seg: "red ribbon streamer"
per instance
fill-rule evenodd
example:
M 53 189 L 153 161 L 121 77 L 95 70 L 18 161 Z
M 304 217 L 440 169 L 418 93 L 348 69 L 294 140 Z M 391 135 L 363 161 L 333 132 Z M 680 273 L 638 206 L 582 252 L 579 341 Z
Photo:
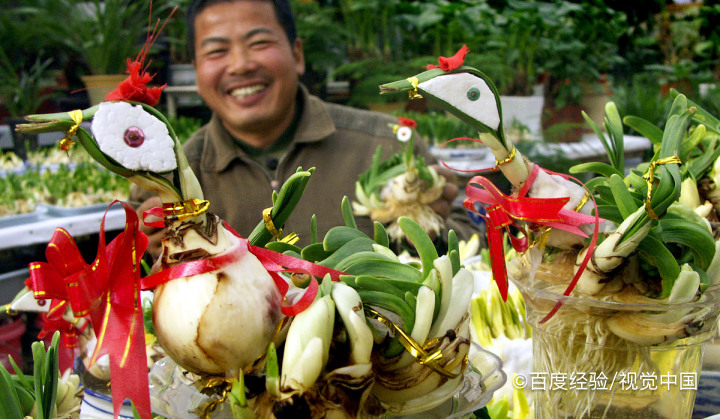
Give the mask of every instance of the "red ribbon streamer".
M 49 344 L 52 336 L 56 331 L 60 331 L 61 340 L 62 344 L 58 346 L 59 371 L 61 375 L 66 371 L 73 368 L 74 359 L 79 355 L 79 349 L 77 345 L 78 340 L 77 333 L 83 331 L 77 329 L 74 324 L 61 317 L 54 319 L 50 317 L 49 313 L 43 313 L 39 320 L 41 330 L 38 334 L 37 338 L 44 341 Z M 89 321 L 84 324 L 83 330 L 89 325 Z
M 199 260 L 191 261 L 176 265 L 141 279 L 141 289 L 146 290 L 152 289 L 173 279 L 191 276 L 218 270 L 240 259 L 249 251 L 259 260 L 271 276 L 282 296 L 285 297 L 290 288 L 287 281 L 279 275 L 279 272 L 297 273 L 309 274 L 312 278 L 310 284 L 300 299 L 294 304 L 290 306 L 282 305 L 281 310 L 285 316 L 294 316 L 306 309 L 314 300 L 317 294 L 318 288 L 316 277 L 323 278 L 328 273 L 333 281 L 339 281 L 339 276 L 345 273 L 336 270 L 250 244 L 247 239 L 243 238 L 224 221 L 225 228 L 238 238 L 239 242 L 223 253 L 215 256 Z M 157 215 L 156 207 L 143 213 L 144 220 L 146 215 Z M 157 221 L 155 225 L 164 224 L 164 221 Z
M 104 226 L 107 209 L 101 222 L 97 257 L 91 265 L 85 264 L 72 237 L 62 228 L 57 229 L 46 251 L 48 263 L 36 262 L 29 266 L 36 299 L 55 298 L 68 303 L 76 317 L 89 316 L 97 339 L 97 345 L 92 357 L 91 364 L 104 355 L 109 355 L 111 375 L 113 379 L 111 389 L 115 418 L 119 415 L 123 402 L 126 398 L 132 400 L 141 418 L 151 418 L 143 321 L 139 282 L 140 276 L 139 262 L 148 244 L 146 236 L 138 230 L 138 218 L 133 208 L 129 204 L 115 200 L 107 208 L 119 202 L 125 210 L 126 220 L 125 229 L 106 246 Z

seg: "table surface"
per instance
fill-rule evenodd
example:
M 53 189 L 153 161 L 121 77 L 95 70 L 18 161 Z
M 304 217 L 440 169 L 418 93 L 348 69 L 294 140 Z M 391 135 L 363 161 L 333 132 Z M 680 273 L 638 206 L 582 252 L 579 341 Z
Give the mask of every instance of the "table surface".
M 468 148 L 454 148 L 434 146 L 429 149 L 437 159 L 445 162 L 452 169 L 463 175 L 468 175 L 470 171 L 477 171 L 490 168 L 495 166 L 495 158 L 488 147 Z M 569 159 L 581 162 L 590 161 L 605 161 L 607 154 L 602 143 L 595 134 L 588 134 L 583 136 L 582 141 L 563 143 L 545 143 L 544 147 L 549 155 L 557 154 Z M 652 148 L 652 143 L 646 138 L 638 136 L 624 135 L 624 143 L 625 159 L 639 157 Z
M 105 216 L 105 230 L 109 231 L 122 229 L 125 224 L 125 213 L 121 205 L 113 205 L 106 213 L 107 205 L 101 204 L 79 209 L 63 209 L 41 206 L 33 213 L 0 218 L 0 249 L 5 249 L 49 242 L 56 228 L 61 227 L 67 230 L 70 235 L 77 237 L 99 232 L 103 216 Z

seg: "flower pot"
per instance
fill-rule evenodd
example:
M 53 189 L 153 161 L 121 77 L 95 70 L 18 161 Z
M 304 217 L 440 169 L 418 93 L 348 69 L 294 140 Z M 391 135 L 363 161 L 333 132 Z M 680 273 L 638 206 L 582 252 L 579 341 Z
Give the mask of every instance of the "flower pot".
M 541 95 L 533 96 L 500 96 L 503 116 L 503 123 L 506 131 L 511 129 L 514 125 L 519 124 L 526 127 L 529 131 L 531 139 L 536 140 L 542 139 L 542 114 L 544 103 L 544 97 Z
M 191 85 L 196 85 L 196 79 L 195 70 L 193 65 L 188 63 L 178 63 L 176 64 L 169 64 L 169 79 L 170 85 L 176 86 Z
M 91 105 L 93 106 L 98 104 L 103 101 L 108 94 L 117 87 L 119 83 L 120 83 L 128 77 L 126 74 L 112 74 L 110 75 L 92 75 L 82 76 L 81 78 L 86 87 Z
M 582 107 L 578 105 L 568 105 L 562 107 L 546 106 L 543 111 L 543 118 L 542 126 L 544 139 L 548 142 L 577 142 L 581 140 L 586 124 L 582 115 Z
M 16 125 L 29 122 L 23 118 L 12 118 L 6 118 L 6 123 L 8 124 L 13 142 L 13 150 L 21 159 L 26 160 L 27 158 L 27 153 L 37 148 L 38 144 L 38 134 L 21 133 L 16 131 Z
M 611 302 L 589 297 L 565 297 L 561 295 L 569 281 L 553 284 L 531 277 L 525 269 L 511 271 L 511 280 L 520 289 L 526 304 L 528 322 L 533 328 L 533 373 L 523 385 L 529 386 L 532 392 L 538 418 L 687 418 L 691 418 L 706 343 L 717 334 L 717 322 L 720 309 L 720 287 L 706 290 L 701 301 L 682 304 L 640 303 L 636 300 L 632 303 Z M 675 313 L 693 318 L 681 335 L 656 344 L 638 344 L 622 338 L 614 333 L 609 325 L 615 320 L 622 318 L 628 322 L 638 321 L 640 316 Z M 541 322 L 561 299 L 564 303 L 548 321 Z M 555 282 L 555 278 L 550 274 L 546 277 Z
M 605 116 L 605 105 L 610 101 L 610 97 L 607 93 L 599 92 L 594 92 L 592 93 L 587 93 L 582 96 L 582 108 L 591 119 L 600 129 L 605 129 L 603 124 Z M 588 125 L 586 131 L 591 131 L 591 129 Z
M 21 339 L 26 330 L 26 325 L 21 318 L 12 319 L 8 318 L 0 321 L 0 363 L 10 372 L 14 371 L 7 357 L 11 355 L 16 364 L 22 368 L 23 362 Z
M 196 78 L 195 69 L 192 64 L 171 64 L 169 67 L 169 77 L 170 87 L 185 86 L 196 86 Z M 185 107 L 198 106 L 202 105 L 202 98 L 196 94 L 196 88 L 192 94 L 184 94 L 178 95 L 174 98 L 175 102 L 172 106 L 181 107 Z M 166 95 L 167 101 L 171 100 Z

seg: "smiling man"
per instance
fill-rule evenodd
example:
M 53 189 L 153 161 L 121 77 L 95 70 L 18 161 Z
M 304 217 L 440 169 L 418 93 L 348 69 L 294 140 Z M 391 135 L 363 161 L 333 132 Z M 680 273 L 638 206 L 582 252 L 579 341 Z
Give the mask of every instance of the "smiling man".
M 213 113 L 211 120 L 187 141 L 185 151 L 190 165 L 200 182 L 211 211 L 226 221 L 244 237 L 261 221 L 263 209 L 270 207 L 272 194 L 298 167 L 315 169 L 302 199 L 286 224 L 286 231 L 296 232 L 301 238 L 300 245 L 309 244 L 311 216 L 317 215 L 318 236 L 322 237 L 331 227 L 344 224 L 340 208 L 343 196 L 353 197 L 357 176 L 368 169 L 378 146 L 382 146 L 385 159 L 402 148 L 389 126 L 398 121 L 391 116 L 324 102 L 309 93 L 299 80 L 305 70 L 302 42 L 297 36 L 289 2 L 285 0 L 195 0 L 188 11 L 188 46 L 196 71 L 198 91 Z M 463 209 L 451 204 L 459 191 L 452 182 L 448 182 L 443 195 L 432 206 L 463 239 L 477 231 Z M 161 232 L 144 227 L 151 240 L 149 253 L 157 258 Z M 369 217 L 357 217 L 358 227 L 370 235 L 374 231 Z M 159 204 L 159 200 L 151 199 L 140 205 L 139 212 Z M 429 161 L 434 161 L 425 147 L 419 146 L 417 151 Z M 131 197 L 138 201 L 142 195 L 134 193 Z
M 301 41 L 294 37 L 294 33 L 285 30 L 276 16 L 275 9 L 270 1 L 237 1 L 233 2 L 217 2 L 200 10 L 195 17 L 194 59 L 199 93 L 207 104 L 217 115 L 232 136 L 260 149 L 266 149 L 289 128 L 296 113 L 296 98 L 300 77 L 305 70 Z

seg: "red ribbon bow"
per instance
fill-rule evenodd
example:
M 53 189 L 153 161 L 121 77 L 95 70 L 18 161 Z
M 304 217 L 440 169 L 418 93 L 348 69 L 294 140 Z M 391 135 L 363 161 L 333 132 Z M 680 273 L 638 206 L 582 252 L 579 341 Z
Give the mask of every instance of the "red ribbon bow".
M 311 281 L 303 295 L 294 305 L 281 305 L 281 312 L 286 316 L 294 316 L 305 310 L 313 302 L 318 291 L 318 283 L 315 277 L 323 278 L 328 273 L 333 281 L 339 281 L 339 276 L 345 273 L 336 270 L 250 244 L 248 240 L 242 237 L 224 221 L 224 227 L 240 240 L 234 246 L 221 254 L 209 258 L 191 261 L 176 265 L 141 279 L 141 286 L 142 290 L 148 290 L 174 279 L 215 271 L 233 263 L 241 258 L 249 251 L 258 259 L 271 276 L 282 296 L 285 297 L 289 289 L 289 284 L 280 276 L 279 272 L 307 274 L 311 276 Z M 149 222 L 144 220 L 148 215 L 161 216 L 162 208 L 156 207 L 146 211 L 143 215 L 144 224 L 164 228 L 164 220 Z
M 111 388 L 115 418 L 119 415 L 123 402 L 127 398 L 132 400 L 141 417 L 151 419 L 151 409 L 149 396 L 143 320 L 139 282 L 140 274 L 139 263 L 148 243 L 146 236 L 138 230 L 138 219 L 134 210 L 129 204 L 114 200 L 107 209 L 118 202 L 123 206 L 126 216 L 125 230 L 106 246 L 104 226 L 106 212 L 101 222 L 97 257 L 91 265 L 85 263 L 72 237 L 62 228 L 57 229 L 46 251 L 48 263 L 35 262 L 30 265 L 30 274 L 36 299 L 54 298 L 61 301 L 57 305 L 68 303 L 76 317 L 89 316 L 97 339 L 97 344 L 91 360 L 91 364 L 104 355 L 109 355 L 111 375 L 113 379 Z
M 525 196 L 540 167 L 535 165 L 533 173 L 521 190 L 517 195 L 509 196 L 505 195 L 487 178 L 480 176 L 473 177 L 466 187 L 466 198 L 463 204 L 466 209 L 483 217 L 486 221 L 489 250 L 493 275 L 504 301 L 507 297 L 507 274 L 504 249 L 503 230 L 509 230 L 510 225 L 515 227 L 526 235 L 524 228 L 517 223 L 520 221 L 560 229 L 585 237 L 588 237 L 578 226 L 585 224 L 596 223 L 596 229 L 600 218 L 569 210 L 563 208 L 570 198 L 531 198 Z M 519 252 L 525 252 L 529 246 L 528 237 L 518 238 L 508 233 L 514 249 Z M 486 214 L 482 214 L 476 209 L 475 203 L 482 205 L 486 210 Z M 569 289 L 570 291 L 577 280 L 573 280 Z
M 446 72 L 454 70 L 463 65 L 465 56 L 469 51 L 468 47 L 464 44 L 453 57 L 444 57 L 442 56 L 438 58 L 439 65 L 435 65 L 431 64 L 427 65 L 426 69 L 429 70 L 439 68 Z

